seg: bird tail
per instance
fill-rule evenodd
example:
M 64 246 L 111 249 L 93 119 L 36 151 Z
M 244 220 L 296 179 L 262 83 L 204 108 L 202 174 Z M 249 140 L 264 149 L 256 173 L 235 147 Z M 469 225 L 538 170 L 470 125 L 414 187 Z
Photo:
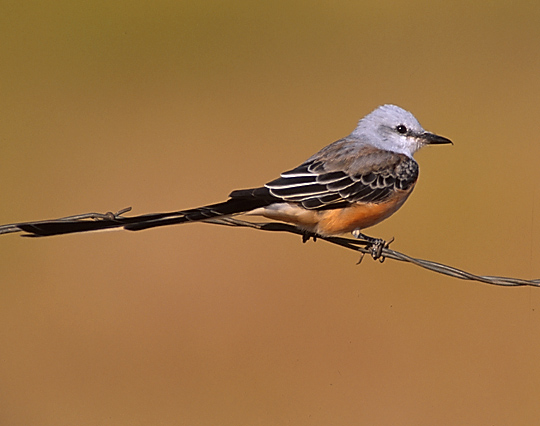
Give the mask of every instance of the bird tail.
M 136 231 L 156 227 L 207 220 L 213 218 L 245 213 L 257 208 L 266 206 L 271 202 L 268 196 L 261 197 L 261 192 L 267 188 L 258 188 L 253 190 L 242 190 L 233 192 L 230 199 L 224 202 L 213 204 L 192 209 L 172 212 L 147 214 L 138 216 L 128 217 L 111 215 L 111 217 L 100 218 L 97 220 L 63 219 L 21 223 L 9 225 L 27 233 L 25 236 L 36 237 L 88 232 L 120 228 L 132 231 Z

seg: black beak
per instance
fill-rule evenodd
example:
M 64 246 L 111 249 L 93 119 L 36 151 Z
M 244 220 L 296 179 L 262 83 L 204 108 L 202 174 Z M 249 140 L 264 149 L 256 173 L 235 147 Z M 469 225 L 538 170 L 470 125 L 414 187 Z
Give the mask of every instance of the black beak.
M 424 140 L 426 144 L 432 145 L 437 144 L 453 144 L 453 142 L 445 137 L 439 136 L 438 135 L 427 132 L 424 133 L 420 135 L 420 139 Z

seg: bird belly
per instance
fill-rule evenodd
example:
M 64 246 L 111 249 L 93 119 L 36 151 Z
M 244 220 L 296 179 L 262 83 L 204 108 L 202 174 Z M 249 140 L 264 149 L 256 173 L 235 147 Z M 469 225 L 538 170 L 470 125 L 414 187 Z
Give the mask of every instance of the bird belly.
M 360 202 L 354 203 L 347 207 L 334 209 L 314 210 L 307 209 L 298 204 L 286 203 L 275 203 L 269 206 L 253 210 L 247 214 L 260 215 L 272 219 L 294 224 L 303 229 L 322 235 L 336 235 L 351 232 L 355 230 L 368 228 L 388 218 L 399 209 L 410 195 L 411 191 L 398 191 L 390 200 L 379 203 L 364 203 Z
M 403 197 L 382 203 L 355 203 L 349 207 L 321 212 L 321 217 L 315 232 L 322 235 L 332 235 L 346 233 L 371 227 L 388 218 L 400 208 L 407 198 L 408 194 Z

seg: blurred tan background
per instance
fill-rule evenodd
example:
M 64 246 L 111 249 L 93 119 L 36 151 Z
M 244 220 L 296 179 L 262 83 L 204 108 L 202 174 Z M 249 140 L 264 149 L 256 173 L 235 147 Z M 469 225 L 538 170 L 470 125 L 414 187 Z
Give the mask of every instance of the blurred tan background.
M 134 214 L 181 209 L 224 200 L 230 190 L 260 185 L 301 162 L 323 146 L 351 132 L 358 119 L 382 103 L 395 103 L 413 112 L 425 128 L 452 139 L 456 145 L 424 149 L 417 155 L 422 175 L 411 198 L 395 216 L 366 233 L 387 239 L 395 236 L 394 249 L 484 274 L 536 278 L 540 277 L 540 125 L 540 7 L 537 2 L 283 1 L 166 1 L 18 2 L 0 1 L 0 185 L 2 196 L 0 223 L 45 219 L 92 211 L 106 212 L 132 205 Z M 0 236 L 0 425 L 531 425 L 540 423 L 540 288 L 498 288 L 449 278 L 391 261 L 380 264 L 367 258 L 357 267 L 358 255 L 322 242 L 303 244 L 296 236 L 197 224 L 134 233 L 115 232 L 36 239 Z

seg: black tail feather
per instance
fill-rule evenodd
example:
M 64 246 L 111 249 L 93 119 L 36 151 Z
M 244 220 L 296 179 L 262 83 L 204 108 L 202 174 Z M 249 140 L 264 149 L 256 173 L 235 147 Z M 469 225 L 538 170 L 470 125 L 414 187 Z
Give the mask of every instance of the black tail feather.
M 34 237 L 47 236 L 95 231 L 118 228 L 134 231 L 156 227 L 204 220 L 217 217 L 243 213 L 268 205 L 277 200 L 269 194 L 265 187 L 252 190 L 233 191 L 229 200 L 223 202 L 187 210 L 172 212 L 147 214 L 133 217 L 115 216 L 108 218 L 101 218 L 97 220 L 64 220 L 66 219 L 34 222 L 15 224 L 20 230 L 29 233 L 25 236 Z

